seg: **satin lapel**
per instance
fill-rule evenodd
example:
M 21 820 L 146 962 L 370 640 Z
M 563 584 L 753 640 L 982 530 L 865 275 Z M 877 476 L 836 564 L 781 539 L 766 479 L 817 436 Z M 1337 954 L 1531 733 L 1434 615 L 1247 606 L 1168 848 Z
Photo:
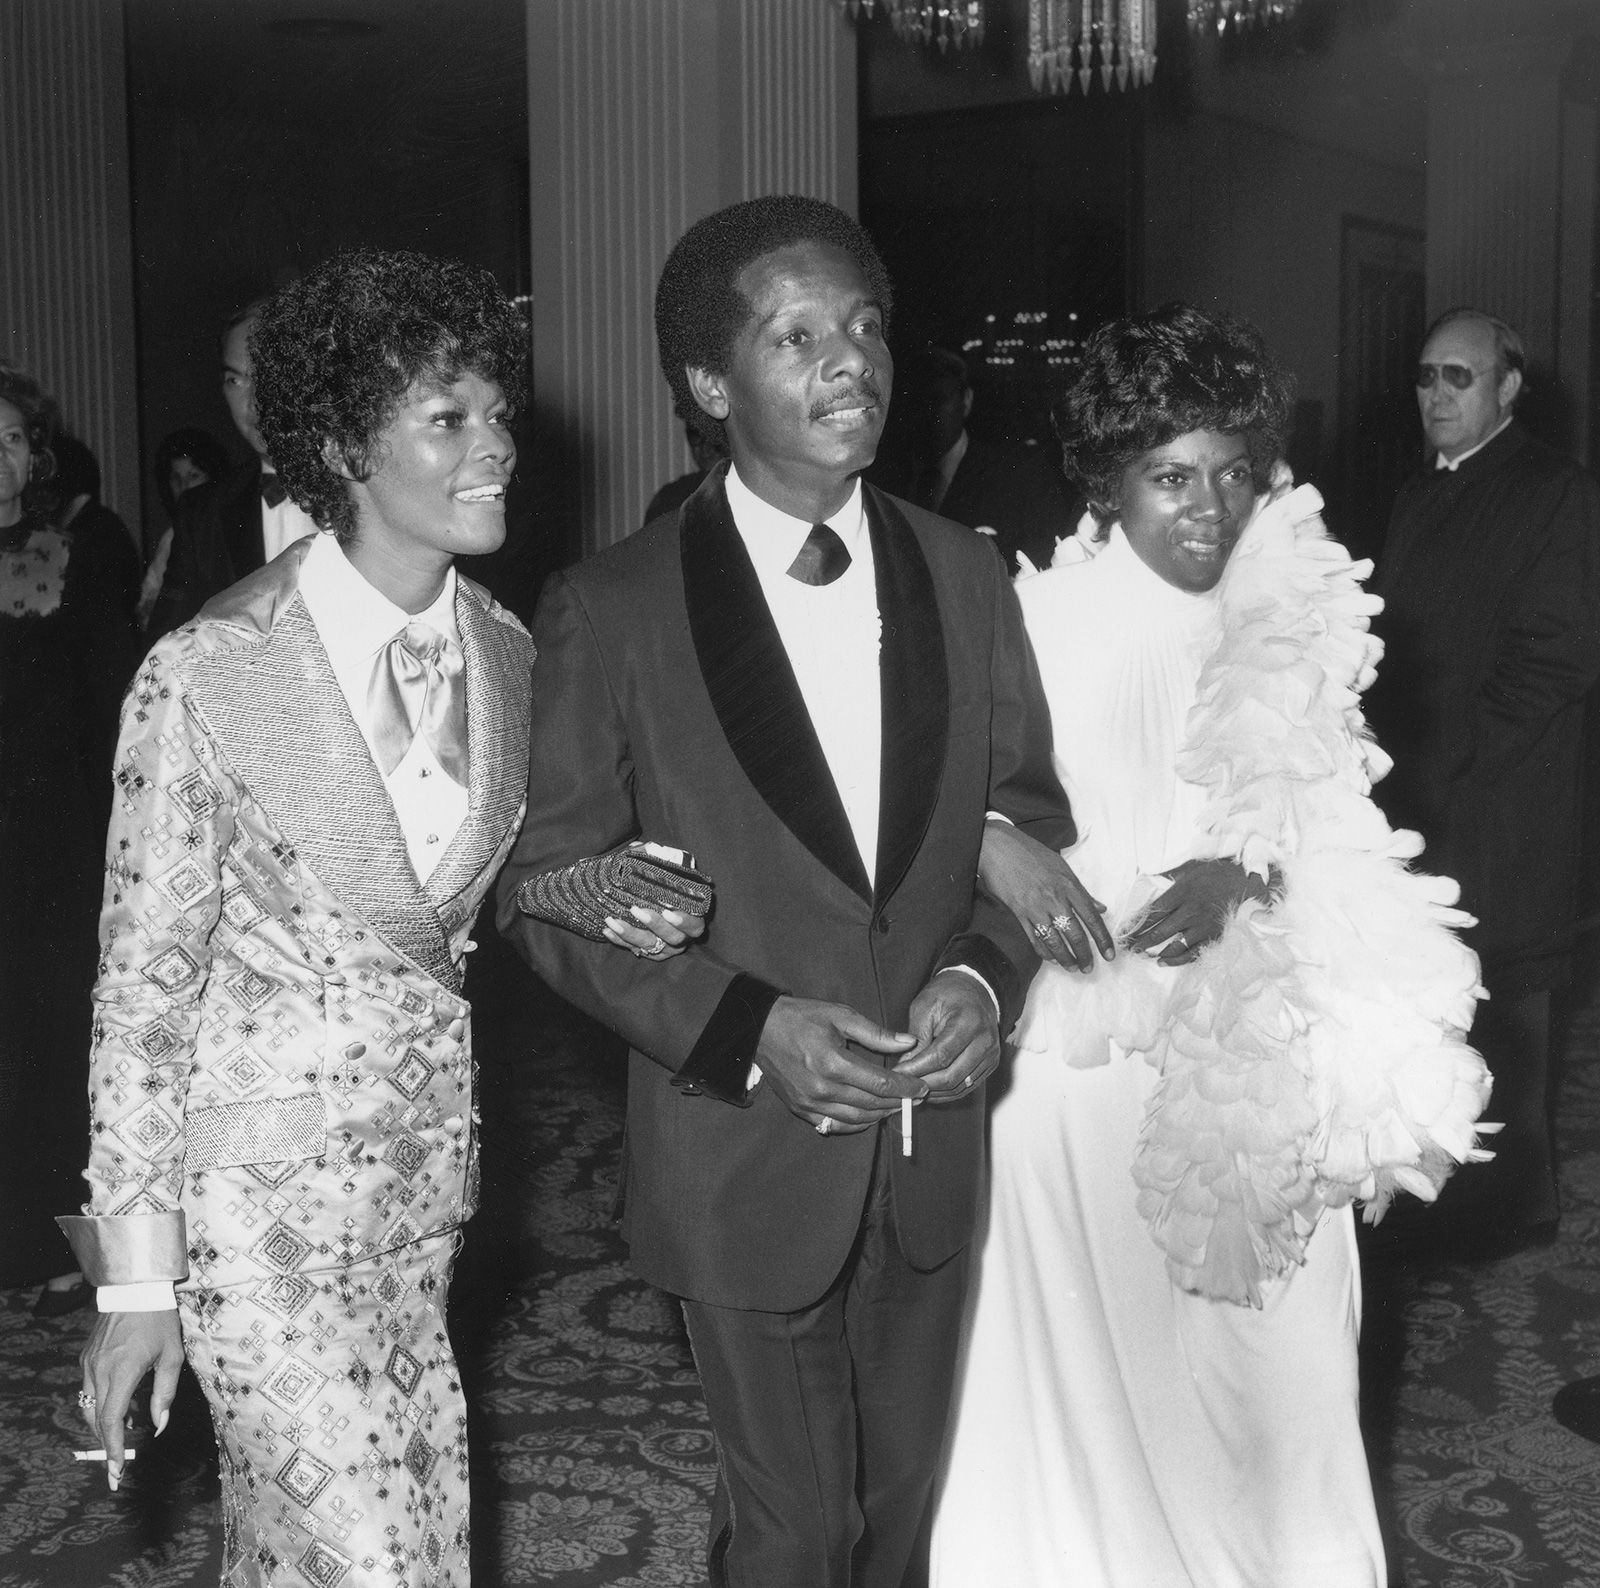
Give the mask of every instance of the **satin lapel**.
M 732 520 L 719 470 L 685 503 L 680 516 L 682 571 L 690 630 L 711 704 L 736 759 L 763 800 L 817 859 L 862 898 L 871 898 L 871 889 L 840 798 L 755 571 Z
M 466 673 L 470 802 L 468 815 L 425 887 L 429 896 L 441 910 L 447 935 L 460 924 L 459 913 L 470 907 L 463 897 L 501 846 L 511 825 L 518 820 L 527 788 L 532 642 L 526 635 L 488 615 L 485 596 L 463 578 L 459 578 L 455 607 Z
M 917 853 L 937 802 L 947 749 L 949 687 L 941 618 L 931 570 L 913 529 L 891 499 L 869 486 L 864 491 L 872 543 L 882 635 L 880 662 L 882 733 L 879 829 L 875 896 L 881 902 L 891 896 Z
M 316 880 L 423 971 L 450 987 L 460 983 L 438 915 L 419 883 L 382 777 L 348 708 L 303 601 L 297 595 L 283 607 L 265 639 L 251 637 L 235 647 L 208 652 L 189 665 L 186 681 L 231 765 Z

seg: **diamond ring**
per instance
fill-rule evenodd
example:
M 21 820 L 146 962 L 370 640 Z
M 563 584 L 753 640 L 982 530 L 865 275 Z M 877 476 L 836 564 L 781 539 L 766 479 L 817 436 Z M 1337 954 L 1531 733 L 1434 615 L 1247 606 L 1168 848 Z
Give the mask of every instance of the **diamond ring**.
M 826 1116 L 814 1127 L 818 1134 L 823 1135 L 827 1135 L 831 1133 L 834 1122 L 831 1117 Z
M 76 1400 L 80 1409 L 86 1412 L 92 1412 L 96 1405 L 96 1398 L 86 1390 L 80 1389 L 77 1394 Z
M 1065 935 L 1074 923 L 1072 917 L 1066 914 L 1059 914 L 1052 917 L 1050 926 Z
M 1040 940 L 1048 939 L 1056 928 L 1053 921 L 1048 923 L 1036 924 L 1032 926 L 1033 935 Z

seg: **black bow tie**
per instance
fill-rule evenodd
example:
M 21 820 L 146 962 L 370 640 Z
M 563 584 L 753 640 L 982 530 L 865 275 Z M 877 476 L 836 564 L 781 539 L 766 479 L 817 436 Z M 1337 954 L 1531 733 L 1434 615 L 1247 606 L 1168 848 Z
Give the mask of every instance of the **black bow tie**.
M 796 558 L 787 571 L 788 575 L 807 585 L 818 586 L 831 584 L 847 570 L 852 560 L 850 553 L 837 533 L 825 523 L 814 524 Z
M 261 479 L 261 494 L 264 504 L 269 508 L 275 508 L 286 500 L 287 494 L 284 487 L 276 473 L 263 472 Z

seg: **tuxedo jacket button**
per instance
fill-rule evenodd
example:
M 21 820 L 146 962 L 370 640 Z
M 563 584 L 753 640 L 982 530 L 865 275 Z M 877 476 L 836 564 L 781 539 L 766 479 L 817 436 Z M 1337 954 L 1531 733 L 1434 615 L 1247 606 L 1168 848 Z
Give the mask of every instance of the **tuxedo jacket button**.
M 875 923 L 876 929 L 880 934 L 887 934 L 890 929 L 890 923 L 889 918 L 885 915 L 880 914 L 876 919 Z

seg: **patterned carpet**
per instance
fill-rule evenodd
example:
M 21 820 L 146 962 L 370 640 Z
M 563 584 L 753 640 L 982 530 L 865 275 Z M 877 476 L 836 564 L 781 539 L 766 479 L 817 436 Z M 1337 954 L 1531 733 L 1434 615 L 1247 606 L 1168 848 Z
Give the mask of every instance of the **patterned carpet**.
M 474 1412 L 474 1577 L 480 1584 L 636 1588 L 699 1584 L 714 1459 L 703 1408 L 674 1308 L 629 1276 L 610 1216 L 621 1120 L 620 1060 L 589 1028 L 508 984 L 479 992 L 485 1085 L 486 1208 L 476 1221 L 452 1298 L 452 1326 Z M 1549 1414 L 1552 1395 L 1568 1380 L 1600 1370 L 1600 1012 L 1591 1008 L 1574 1023 L 1564 1098 L 1564 1224 L 1557 1244 L 1484 1265 L 1392 1263 L 1369 1280 L 1368 1335 L 1394 1342 L 1394 1376 L 1374 1393 L 1374 1441 L 1397 1583 L 1409 1588 L 1562 1588 L 1600 1583 L 1600 1447 L 1562 1429 Z M 118 1495 L 107 1493 L 98 1468 L 75 1464 L 67 1453 L 85 1440 L 72 1400 L 89 1313 L 43 1323 L 31 1317 L 32 1292 L 0 1291 L 0 1368 L 6 1384 L 0 1452 L 0 1588 L 208 1588 L 217 1582 L 220 1543 L 210 1430 L 203 1404 L 188 1383 L 162 1440 L 147 1446 Z

